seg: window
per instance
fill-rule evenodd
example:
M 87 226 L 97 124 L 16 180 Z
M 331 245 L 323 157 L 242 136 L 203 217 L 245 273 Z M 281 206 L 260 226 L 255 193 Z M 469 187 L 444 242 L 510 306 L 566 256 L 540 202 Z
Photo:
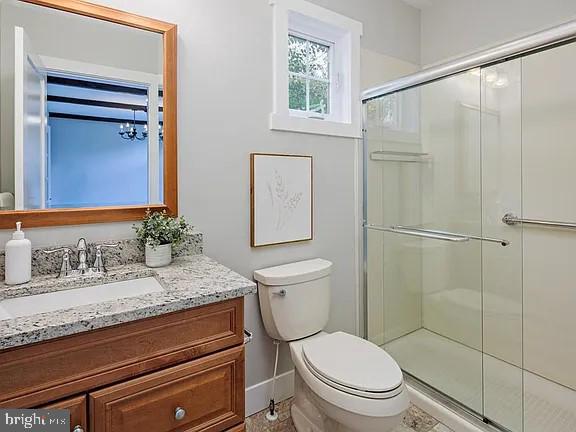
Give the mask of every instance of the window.
M 362 25 L 356 21 L 303 0 L 270 0 L 274 8 L 274 101 L 273 111 L 270 117 L 270 129 L 277 130 L 361 138 L 360 70 L 360 38 L 362 31 Z
M 309 117 L 323 118 L 330 113 L 330 93 L 331 89 L 330 64 L 331 47 L 329 43 L 309 39 L 305 36 L 290 34 L 288 40 L 289 98 L 289 109 L 296 115 L 303 114 Z

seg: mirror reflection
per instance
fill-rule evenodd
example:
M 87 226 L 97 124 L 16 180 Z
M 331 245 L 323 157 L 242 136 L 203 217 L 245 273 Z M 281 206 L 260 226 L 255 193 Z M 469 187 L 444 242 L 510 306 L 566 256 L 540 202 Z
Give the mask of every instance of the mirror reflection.
M 0 0 L 0 210 L 14 210 L 139 205 L 163 203 L 163 95 L 162 91 L 163 45 L 162 35 L 138 29 L 13 0 Z

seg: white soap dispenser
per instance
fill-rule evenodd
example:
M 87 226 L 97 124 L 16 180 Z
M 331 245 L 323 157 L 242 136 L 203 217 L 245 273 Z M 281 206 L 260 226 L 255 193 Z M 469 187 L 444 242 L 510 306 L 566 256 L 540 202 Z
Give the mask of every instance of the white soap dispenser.
M 28 282 L 31 278 L 31 244 L 30 240 L 26 239 L 24 233 L 21 229 L 21 222 L 16 223 L 17 230 L 13 233 L 12 237 L 13 238 L 6 243 L 5 252 L 5 283 L 9 285 L 14 285 Z

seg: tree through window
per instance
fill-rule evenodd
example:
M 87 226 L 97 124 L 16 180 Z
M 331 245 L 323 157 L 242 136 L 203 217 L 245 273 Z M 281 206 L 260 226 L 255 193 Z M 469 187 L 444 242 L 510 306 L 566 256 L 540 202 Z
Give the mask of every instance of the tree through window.
M 330 113 L 330 45 L 290 34 L 288 39 L 289 45 L 288 54 L 289 76 L 289 109 L 303 112 L 313 116 L 319 115 L 323 116 Z

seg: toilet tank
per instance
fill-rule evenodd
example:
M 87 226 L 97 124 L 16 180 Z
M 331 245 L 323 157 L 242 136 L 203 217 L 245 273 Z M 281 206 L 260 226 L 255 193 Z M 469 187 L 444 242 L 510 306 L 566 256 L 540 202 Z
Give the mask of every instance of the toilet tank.
M 274 339 L 288 341 L 304 338 L 323 330 L 328 321 L 330 305 L 330 276 L 332 263 L 322 259 L 312 259 L 258 270 L 254 272 L 254 278 L 258 283 L 258 291 L 261 313 L 267 333 Z

